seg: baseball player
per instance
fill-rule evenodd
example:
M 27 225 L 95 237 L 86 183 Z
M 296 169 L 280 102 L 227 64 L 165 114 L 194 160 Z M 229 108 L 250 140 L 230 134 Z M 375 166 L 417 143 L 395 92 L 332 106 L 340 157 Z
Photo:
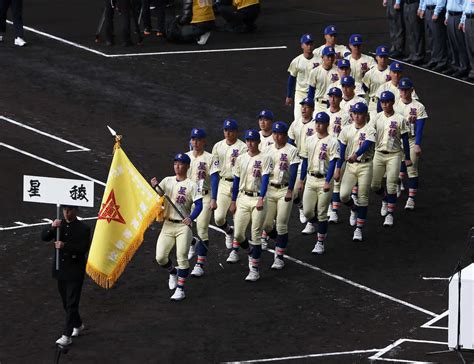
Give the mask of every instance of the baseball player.
M 317 48 L 313 52 L 318 59 L 322 59 L 323 55 L 322 52 L 325 47 L 329 46 L 333 47 L 336 53 L 336 58 L 339 59 L 343 58 L 345 53 L 348 51 L 346 46 L 336 44 L 337 40 L 337 28 L 333 25 L 328 25 L 324 30 L 325 45 L 324 44 Z
M 352 34 L 349 39 L 349 47 L 351 51 L 349 55 L 345 58 L 350 61 L 352 71 L 352 75 L 356 82 L 361 82 L 366 72 L 376 64 L 373 58 L 362 53 L 362 38 L 360 34 Z
M 254 129 L 250 129 L 245 132 L 245 139 L 248 151 L 237 158 L 236 165 L 234 169 L 234 178 L 232 190 L 232 201 L 230 206 L 230 210 L 234 215 L 234 237 L 233 248 L 227 260 L 228 263 L 233 263 L 239 260 L 238 252 L 239 246 L 248 251 L 249 259 L 249 273 L 244 280 L 248 281 L 255 281 L 260 278 L 259 267 L 259 263 L 262 252 L 260 238 L 262 234 L 262 227 L 265 219 L 266 209 L 266 194 L 269 181 L 269 177 L 273 169 L 273 165 L 271 157 L 267 154 L 259 151 L 258 146 L 260 142 L 260 135 L 258 131 Z M 251 240 L 249 241 L 245 235 L 247 227 L 251 220 Z
M 317 67 L 310 72 L 308 83 L 309 85 L 307 98 L 314 99 L 315 106 L 316 104 L 315 112 L 325 111 L 328 107 L 327 100 L 327 90 L 330 84 L 339 80 L 339 76 L 337 68 L 334 64 L 335 58 L 335 49 L 331 46 L 325 46 L 322 52 L 322 64 Z
M 373 173 L 371 185 L 372 190 L 376 193 L 383 196 L 381 214 L 385 219 L 382 226 L 392 226 L 394 222 L 393 215 L 397 198 L 397 192 L 398 176 L 400 167 L 402 147 L 405 152 L 405 165 L 411 165 L 408 140 L 408 127 L 406 119 L 401 114 L 396 114 L 393 108 L 395 96 L 391 91 L 385 91 L 380 95 L 380 99 L 383 111 L 377 114 L 375 120 L 369 122 L 375 128 L 377 135 L 375 146 L 375 152 L 373 162 Z M 382 185 L 382 180 L 386 173 L 386 191 Z
M 266 200 L 267 206 L 267 210 L 263 228 L 269 233 L 270 238 L 276 238 L 275 256 L 271 269 L 281 270 L 284 266 L 284 262 L 283 258 L 288 242 L 288 222 L 291 214 L 293 193 L 298 170 L 299 162 L 298 151 L 296 147 L 287 143 L 288 139 L 288 126 L 285 122 L 277 121 L 272 125 L 273 136 L 275 143 L 268 148 L 267 153 L 272 159 L 272 163 L 274 167 L 270 175 L 270 180 Z M 274 219 L 277 225 L 273 228 Z
M 343 77 L 350 76 L 351 74 L 350 62 L 346 59 L 340 59 L 337 61 L 337 65 L 339 74 L 339 80 L 331 84 L 328 89 L 327 92 L 329 92 L 329 88 L 330 89 L 334 87 L 340 88 L 342 89 L 341 81 Z M 365 98 L 366 94 L 366 92 L 364 91 L 362 83 L 358 82 L 355 82 L 355 95 L 360 97 Z
M 370 119 L 374 119 L 377 114 L 377 102 L 378 100 L 376 92 L 381 85 L 391 80 L 390 75 L 390 71 L 388 66 L 389 60 L 388 58 L 389 54 L 389 48 L 383 45 L 377 47 L 376 52 L 376 59 L 377 65 L 368 70 L 365 74 L 362 80 L 363 85 L 367 91 L 369 102 L 368 106 Z
M 341 109 L 342 109 L 351 116 L 351 109 L 355 104 L 359 102 L 366 103 L 366 100 L 362 97 L 356 95 L 355 90 L 356 87 L 354 78 L 351 76 L 345 76 L 341 79 L 342 93 L 343 93 L 342 100 L 340 104 Z
M 187 174 L 188 178 L 197 184 L 199 192 L 202 198 L 203 209 L 196 221 L 196 228 L 199 239 L 193 238 L 190 248 L 188 259 L 190 259 L 197 253 L 197 262 L 190 276 L 199 277 L 204 274 L 203 267 L 206 261 L 209 245 L 209 237 L 208 232 L 212 211 L 216 206 L 210 206 L 211 198 L 215 200 L 217 197 L 219 178 L 219 174 L 216 168 L 216 164 L 212 154 L 204 150 L 206 142 L 206 134 L 204 129 L 194 128 L 191 132 L 191 142 L 192 150 L 187 153 L 191 161 Z
M 346 163 L 346 167 L 341 181 L 340 194 L 341 201 L 351 208 L 350 221 L 350 226 L 356 226 L 353 237 L 353 241 L 363 241 L 362 231 L 367 215 L 369 193 L 372 176 L 372 163 L 374 152 L 374 144 L 376 140 L 376 132 L 374 128 L 367 124 L 368 112 L 368 106 L 364 103 L 360 102 L 355 104 L 352 110 L 353 114 L 353 123 L 344 127 L 339 135 L 340 151 L 340 156 L 347 156 L 338 160 L 334 178 L 336 181 L 340 179 L 342 165 L 345 159 Z M 351 198 L 351 193 L 352 189 L 357 183 L 359 187 L 358 192 L 358 203 L 357 206 Z
M 340 153 L 339 144 L 336 138 L 328 133 L 330 118 L 326 112 L 321 112 L 316 114 L 316 134 L 308 138 L 304 147 L 301 153 L 302 163 L 300 181 L 300 189 L 304 184 L 303 203 L 305 215 L 313 225 L 316 221 L 315 216 L 315 211 L 317 212 L 318 230 L 317 241 L 312 251 L 315 254 L 323 254 L 325 250 L 324 243 L 327 235 L 328 223 L 327 211 L 331 202 L 333 183 L 333 176 L 337 161 L 340 157 Z
M 272 126 L 274 118 L 273 113 L 269 110 L 262 110 L 258 116 L 258 121 L 260 129 L 260 139 L 259 150 L 265 154 L 267 148 L 274 143 L 272 135 Z
M 290 106 L 294 105 L 294 119 L 296 120 L 301 116 L 299 103 L 307 96 L 308 90 L 308 80 L 311 70 L 318 66 L 321 62 L 320 58 L 313 55 L 314 43 L 311 34 L 304 34 L 300 40 L 301 46 L 303 53 L 299 55 L 291 61 L 288 70 L 289 73 L 287 91 L 287 96 L 285 101 L 286 105 Z
M 301 116 L 299 119 L 295 119 L 290 126 L 288 133 L 289 143 L 296 146 L 299 154 L 301 151 L 307 137 L 313 135 L 315 132 L 315 123 L 312 117 L 314 110 L 314 102 L 313 98 L 305 98 L 300 102 L 301 106 Z M 304 214 L 303 208 L 300 201 L 299 206 L 300 223 L 305 224 L 308 222 Z M 307 232 L 310 234 L 313 232 L 309 231 Z
M 187 177 L 187 172 L 189 168 L 191 161 L 188 155 L 183 153 L 178 153 L 174 159 L 174 166 L 175 176 L 165 177 L 159 184 L 161 189 L 157 192 L 161 195 L 163 191 L 170 199 L 185 218 L 183 219 L 177 211 L 169 203 L 165 204 L 164 219 L 164 223 L 157 242 L 156 249 L 156 259 L 159 265 L 167 269 L 169 273 L 169 286 L 170 290 L 176 289 L 174 293 L 171 297 L 171 300 L 177 301 L 185 299 L 184 285 L 189 273 L 189 268 L 188 253 L 192 238 L 191 222 L 198 217 L 202 210 L 202 197 L 196 184 Z M 169 258 L 169 254 L 175 245 L 177 258 L 178 269 L 176 269 Z M 151 186 L 155 188 L 158 184 L 156 177 L 151 178 Z M 195 208 L 191 211 L 193 203 Z
M 238 125 L 236 120 L 228 119 L 223 122 L 224 139 L 215 144 L 212 150 L 215 165 L 220 177 L 218 188 L 217 199 L 212 195 L 210 205 L 214 212 L 214 219 L 217 226 L 225 232 L 225 242 L 227 249 L 232 249 L 233 235 L 233 229 L 228 223 L 226 218 L 231 202 L 231 193 L 233 178 L 233 169 L 235 165 L 237 157 L 247 151 L 247 145 L 238 138 Z
M 340 88 L 335 87 L 330 89 L 328 93 L 329 99 L 329 108 L 327 112 L 330 118 L 328 133 L 337 139 L 342 129 L 347 125 L 351 124 L 352 122 L 350 115 L 339 107 L 342 100 L 342 92 Z M 341 204 L 340 197 L 340 180 L 338 181 L 334 181 L 333 193 L 331 203 L 328 210 L 329 223 L 338 223 L 338 211 Z M 343 174 L 343 169 L 340 173 Z M 342 159 L 344 156 L 341 156 Z
M 421 144 L 425 121 L 428 117 L 424 105 L 417 100 L 414 99 L 412 95 L 414 88 L 413 82 L 408 78 L 402 78 L 400 81 L 398 86 L 400 91 L 400 100 L 395 104 L 394 108 L 396 112 L 401 114 L 408 121 L 409 129 L 409 141 L 410 159 L 413 165 L 407 166 L 408 177 L 409 197 L 405 206 L 405 209 L 410 210 L 414 210 L 415 206 L 415 201 L 418 185 L 418 169 L 419 159 L 422 153 Z
M 398 86 L 399 82 L 402 77 L 403 69 L 403 64 L 395 61 L 390 64 L 389 70 L 390 80 L 380 85 L 376 92 L 377 104 L 377 110 L 378 112 L 382 111 L 381 104 L 380 106 L 379 98 L 382 92 L 387 91 L 392 92 L 395 96 L 395 104 L 397 103 L 400 97 L 400 92 L 399 94 Z M 411 98 L 418 99 L 418 97 L 414 91 Z

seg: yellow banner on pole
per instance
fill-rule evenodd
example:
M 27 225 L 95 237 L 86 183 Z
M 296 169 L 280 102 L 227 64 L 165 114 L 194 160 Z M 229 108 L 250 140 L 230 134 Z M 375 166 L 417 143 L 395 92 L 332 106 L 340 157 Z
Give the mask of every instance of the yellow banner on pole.
M 96 225 L 86 268 L 87 274 L 99 285 L 104 288 L 111 288 L 120 276 L 138 248 L 143 241 L 144 232 L 157 216 L 160 209 L 159 197 L 153 189 L 133 165 L 117 142 L 114 149 L 114 154 L 107 181 Z

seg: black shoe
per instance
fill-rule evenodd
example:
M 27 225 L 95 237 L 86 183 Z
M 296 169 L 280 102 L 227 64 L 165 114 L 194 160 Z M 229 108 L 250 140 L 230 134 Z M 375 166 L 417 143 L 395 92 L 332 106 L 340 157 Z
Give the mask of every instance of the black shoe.
M 436 65 L 436 63 L 435 62 L 431 62 L 431 61 L 427 63 L 421 65 L 421 67 L 425 68 L 430 69 L 434 68 Z
M 459 78 L 463 78 L 468 75 L 468 72 L 467 71 L 463 71 L 459 70 L 455 72 L 452 75 L 452 77 Z
M 438 65 L 432 68 L 432 70 L 436 72 L 441 72 L 447 69 L 448 68 L 444 65 Z
M 108 39 L 105 41 L 105 45 L 109 47 L 114 46 L 115 44 L 114 40 L 110 39 Z
M 413 62 L 411 58 L 409 57 L 404 57 L 406 58 L 402 58 L 401 62 L 402 61 L 406 63 L 411 63 Z
M 445 75 L 453 75 L 455 72 L 456 71 L 451 68 L 448 67 L 440 72 Z
M 403 55 L 401 52 L 396 51 L 392 51 L 391 53 L 390 51 L 390 57 L 393 58 L 398 58 L 398 59 L 404 56 Z
M 417 60 L 412 60 L 411 63 L 413 65 L 420 66 L 423 62 L 423 60 L 421 59 Z
M 134 45 L 132 41 L 130 40 L 126 40 L 128 41 L 124 41 L 122 44 L 122 46 L 127 47 L 133 46 Z
M 474 77 L 473 77 L 465 76 L 467 77 L 463 77 L 463 80 L 474 84 Z

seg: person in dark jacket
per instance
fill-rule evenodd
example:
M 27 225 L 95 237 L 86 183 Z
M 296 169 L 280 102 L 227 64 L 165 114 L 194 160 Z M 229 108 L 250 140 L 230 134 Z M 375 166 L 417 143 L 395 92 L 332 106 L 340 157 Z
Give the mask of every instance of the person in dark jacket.
M 79 313 L 79 304 L 87 260 L 86 257 L 90 247 L 90 229 L 88 226 L 77 219 L 77 207 L 73 206 L 63 206 L 63 212 L 64 220 L 55 219 L 51 225 L 43 230 L 41 235 L 42 241 L 49 241 L 54 240 L 54 246 L 58 251 L 53 260 L 53 278 L 57 279 L 59 292 L 62 299 L 63 306 L 66 313 L 66 321 L 63 334 L 56 342 L 58 345 L 65 346 L 72 344 L 72 336 L 79 336 L 79 333 L 85 328 Z M 58 227 L 60 231 L 59 239 L 55 239 Z M 58 257 L 58 265 L 56 261 Z

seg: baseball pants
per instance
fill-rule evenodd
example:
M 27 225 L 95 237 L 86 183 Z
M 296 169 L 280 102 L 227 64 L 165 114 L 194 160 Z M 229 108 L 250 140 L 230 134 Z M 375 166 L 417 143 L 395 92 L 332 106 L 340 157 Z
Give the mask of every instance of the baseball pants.
M 371 187 L 373 191 L 378 191 L 381 189 L 384 176 L 386 173 L 387 194 L 397 194 L 397 185 L 399 177 L 399 166 L 401 162 L 401 153 L 397 152 L 385 154 L 376 150 L 374 157 L 373 162 L 373 174 L 371 183 Z
M 240 193 L 237 199 L 237 209 L 234 218 L 234 239 L 239 243 L 245 242 L 246 236 L 246 230 L 251 220 L 251 245 L 260 245 L 261 243 L 260 239 L 262 234 L 264 221 L 266 214 L 266 197 L 264 200 L 264 205 L 263 210 L 259 211 L 256 208 L 258 197 L 248 196 L 243 193 Z
M 192 231 L 190 227 L 182 223 L 176 223 L 166 220 L 165 220 L 156 245 L 156 260 L 161 267 L 169 262 L 169 255 L 173 247 L 176 245 L 177 264 L 179 269 L 185 269 L 189 268 L 188 254 L 192 238 Z
M 273 228 L 273 221 L 276 220 L 276 230 L 278 235 L 283 235 L 288 233 L 288 224 L 292 209 L 293 201 L 285 201 L 285 196 L 287 192 L 287 186 L 279 189 L 273 186 L 269 186 L 266 198 L 267 204 L 267 210 L 263 228 L 265 231 L 270 232 Z
M 369 199 L 370 185 L 372 180 L 373 168 L 372 160 L 358 163 L 346 163 L 346 168 L 341 182 L 340 193 L 341 202 L 345 203 L 349 201 L 351 197 L 352 188 L 358 183 L 358 206 L 368 206 Z
M 199 239 L 203 241 L 209 240 L 208 231 L 212 212 L 209 208 L 211 199 L 210 191 L 205 195 L 203 195 L 202 204 L 203 202 L 203 208 L 196 220 L 196 228 Z
M 319 222 L 328 221 L 327 213 L 330 202 L 331 204 L 333 184 L 331 184 L 331 188 L 328 192 L 324 192 L 323 187 L 325 183 L 325 177 L 319 178 L 309 175 L 308 175 L 305 186 L 303 194 L 303 211 L 306 218 L 311 219 L 315 216 L 315 210 L 317 213 L 317 218 Z
M 219 183 L 218 192 L 216 203 L 217 203 L 217 208 L 214 212 L 214 219 L 217 226 L 222 226 L 226 223 L 227 219 L 227 215 L 230 205 L 232 201 L 231 191 L 233 182 L 231 181 L 226 181 L 225 179 L 221 179 Z

